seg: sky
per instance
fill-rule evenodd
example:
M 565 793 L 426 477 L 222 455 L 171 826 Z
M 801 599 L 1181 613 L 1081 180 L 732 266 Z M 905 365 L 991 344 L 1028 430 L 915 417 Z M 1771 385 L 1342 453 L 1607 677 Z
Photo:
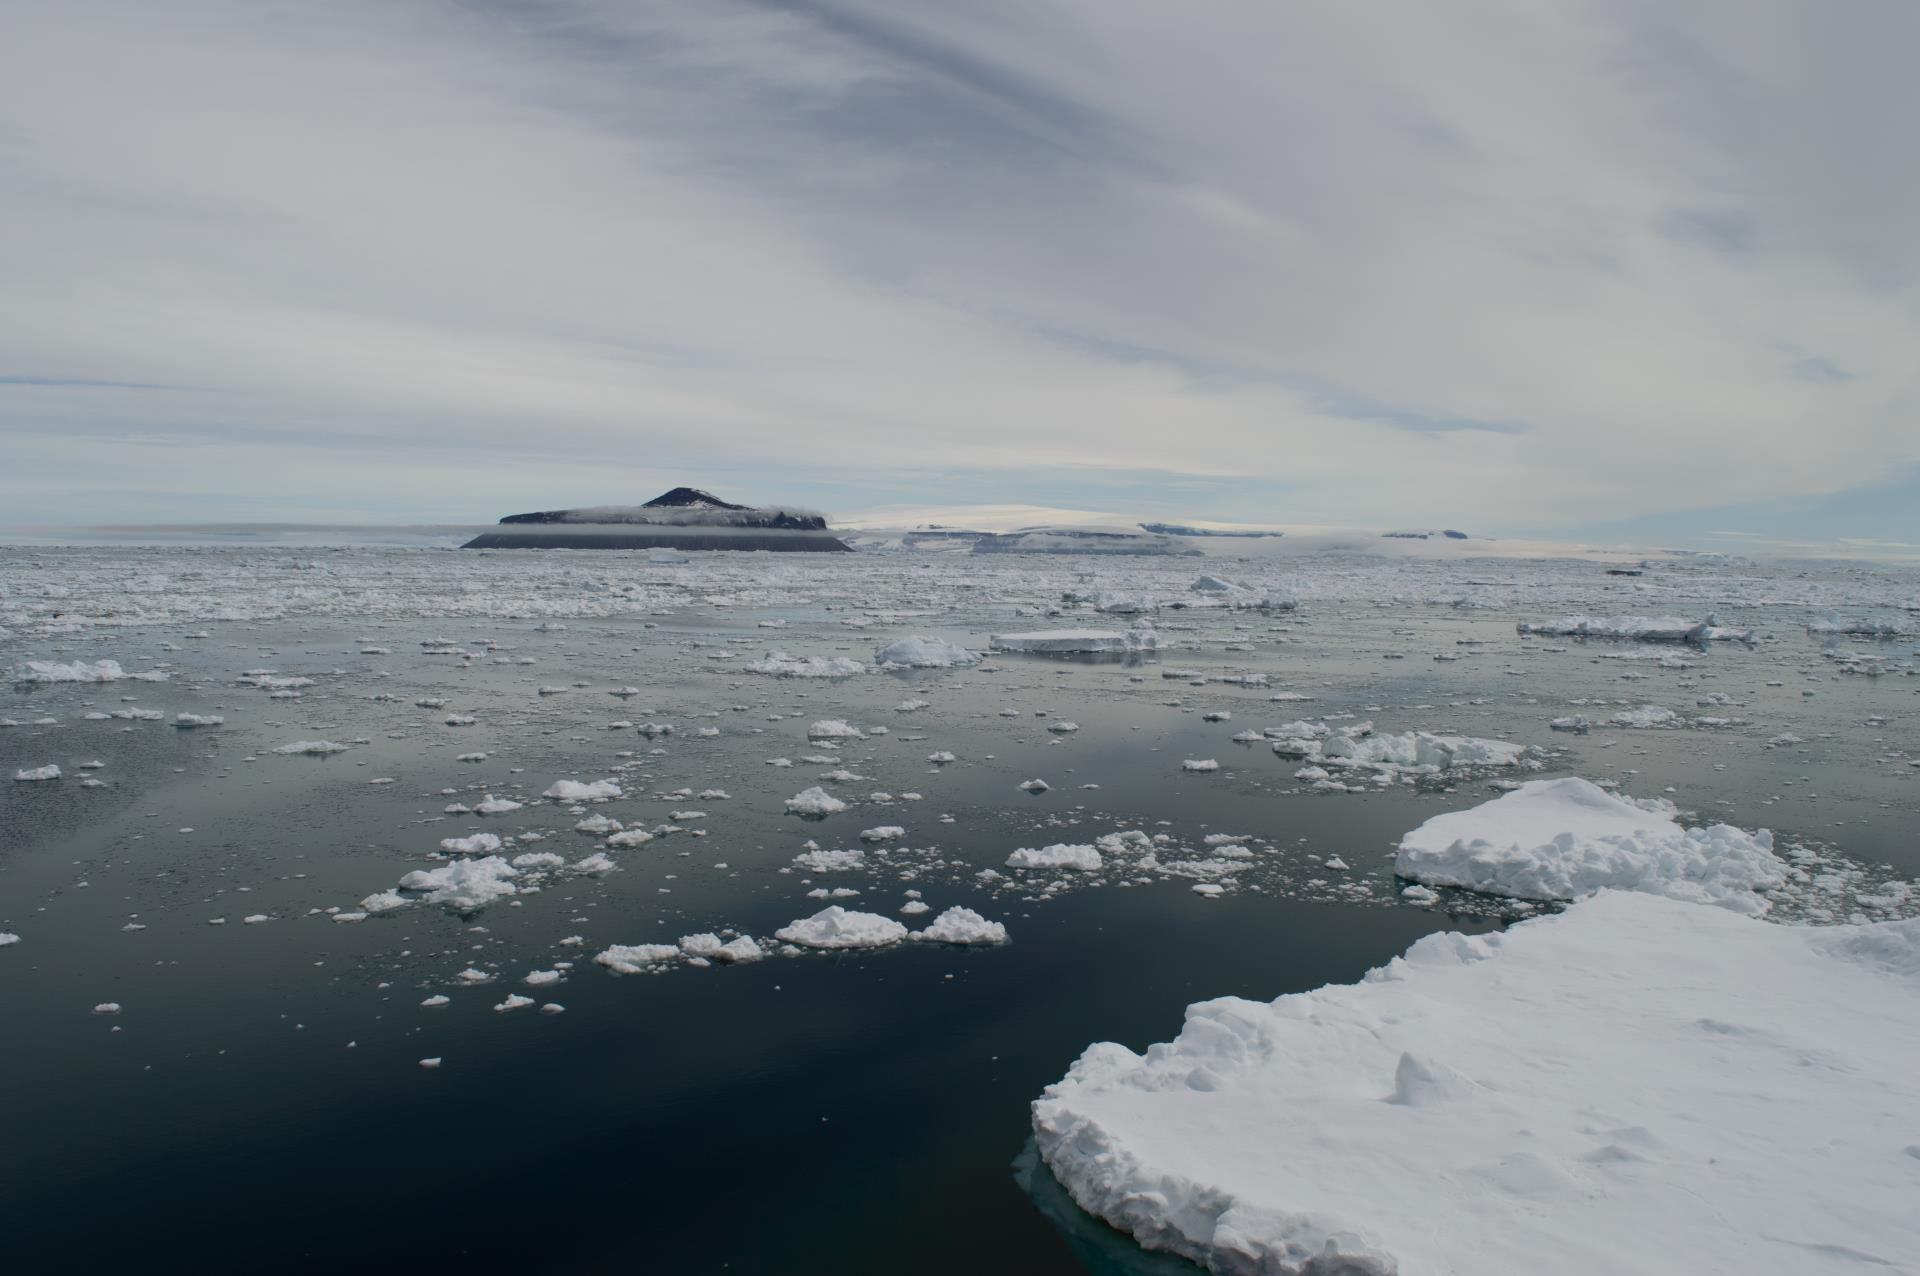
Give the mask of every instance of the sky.
M 1494 535 L 1601 536 L 1722 547 L 1743 540 L 1920 544 L 1920 189 L 1910 127 L 1920 116 L 1920 7 L 1903 0 L 1670 0 L 1164 4 L 1164 0 L 686 0 L 6 0 L 0 22 L 0 522 L 487 521 L 516 510 L 641 501 L 676 483 L 833 511 L 1019 503 L 1174 519 L 1352 526 L 1448 525 Z

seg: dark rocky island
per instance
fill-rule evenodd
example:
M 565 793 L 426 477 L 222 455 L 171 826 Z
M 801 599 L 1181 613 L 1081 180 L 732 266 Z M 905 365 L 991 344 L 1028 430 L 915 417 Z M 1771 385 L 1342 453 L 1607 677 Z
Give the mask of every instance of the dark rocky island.
M 824 514 L 790 507 L 757 508 L 728 502 L 701 490 L 682 486 L 638 506 L 603 506 L 508 515 L 500 520 L 502 530 L 486 532 L 466 543 L 463 548 L 659 549 L 800 552 L 848 552 L 850 547 L 828 530 Z

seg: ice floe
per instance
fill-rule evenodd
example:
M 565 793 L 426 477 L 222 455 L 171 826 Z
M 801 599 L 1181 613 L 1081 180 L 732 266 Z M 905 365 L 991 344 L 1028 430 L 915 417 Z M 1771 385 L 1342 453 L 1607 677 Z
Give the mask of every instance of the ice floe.
M 1159 636 L 1152 628 L 1142 625 L 1121 632 L 1092 630 L 1052 630 L 992 635 L 990 645 L 995 651 L 1047 654 L 1076 654 L 1144 651 L 1157 649 L 1160 644 Z
M 847 910 L 837 905 L 832 905 L 811 916 L 796 920 L 775 932 L 775 938 L 803 947 L 829 949 L 872 948 L 889 946 L 907 939 L 909 931 L 901 923 L 881 915 Z
M 1783 926 L 1649 895 L 1611 891 L 1499 935 L 1432 934 L 1362 982 L 1258 1002 L 1228 997 L 1192 1005 L 1178 1039 L 1141 1055 L 1111 1042 L 1094 1045 L 1032 1107 L 1039 1154 L 1080 1205 L 1150 1247 L 1186 1256 L 1213 1271 L 1298 1276 L 1447 1272 L 1532 1276 L 1553 1255 L 1608 1273 L 1894 1270 L 1920 1249 L 1913 1199 L 1914 1135 L 1887 1115 L 1920 1111 L 1920 920 L 1826 929 Z
M 867 666 L 859 661 L 843 657 L 797 657 L 782 651 L 774 651 L 767 654 L 763 659 L 741 666 L 746 672 L 783 678 L 807 678 L 838 679 L 867 673 Z
M 875 651 L 874 664 L 881 668 L 946 668 L 977 663 L 981 658 L 979 653 L 939 639 L 922 636 L 911 636 L 894 641 Z
M 1726 824 L 1690 829 L 1679 824 L 1673 804 L 1659 799 L 1635 801 L 1612 794 L 1579 777 L 1533 781 L 1477 807 L 1435 816 L 1402 838 L 1395 863 L 1397 875 L 1432 886 L 1453 886 L 1493 895 L 1536 900 L 1569 900 L 1607 888 L 1644 892 L 1756 914 L 1769 909 L 1765 893 L 1787 881 L 1787 864 L 1774 854 L 1772 835 L 1765 829 L 1751 834 Z

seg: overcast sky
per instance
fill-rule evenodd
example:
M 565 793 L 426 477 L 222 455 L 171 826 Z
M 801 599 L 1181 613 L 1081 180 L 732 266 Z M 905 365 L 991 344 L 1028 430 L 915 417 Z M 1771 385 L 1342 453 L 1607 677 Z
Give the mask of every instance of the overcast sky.
M 1227 520 L 1456 525 L 1489 532 L 1856 535 L 1920 542 L 1920 164 L 1915 164 L 1920 8 L 1908 0 L 1306 3 L 1031 0 L 647 3 L 643 0 L 5 0 L 0 28 L 0 523 L 246 519 L 485 521 L 512 510 L 644 499 L 674 482 L 834 509 L 1008 501 Z

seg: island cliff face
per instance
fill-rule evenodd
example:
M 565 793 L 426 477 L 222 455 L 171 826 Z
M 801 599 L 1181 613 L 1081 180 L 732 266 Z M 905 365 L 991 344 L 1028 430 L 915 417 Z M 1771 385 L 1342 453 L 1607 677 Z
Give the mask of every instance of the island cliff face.
M 499 520 L 505 530 L 483 533 L 462 548 L 656 549 L 798 552 L 848 552 L 850 547 L 828 531 L 824 514 L 790 507 L 755 508 L 728 502 L 699 489 L 678 486 L 642 505 L 591 507 L 510 515 Z

